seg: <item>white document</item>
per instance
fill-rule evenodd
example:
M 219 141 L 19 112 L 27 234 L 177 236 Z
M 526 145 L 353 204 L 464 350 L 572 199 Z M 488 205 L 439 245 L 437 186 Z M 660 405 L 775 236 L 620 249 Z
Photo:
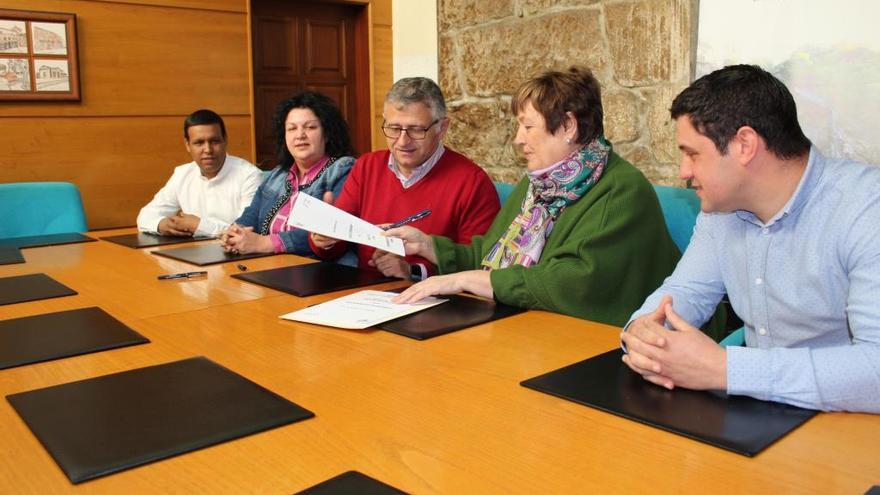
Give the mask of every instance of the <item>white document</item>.
M 298 194 L 292 208 L 288 221 L 289 225 L 311 232 L 341 240 L 367 245 L 401 256 L 405 255 L 403 240 L 397 238 L 381 236 L 382 229 L 372 224 L 339 209 L 307 194 Z
M 280 316 L 280 318 L 327 326 L 350 329 L 363 329 L 393 319 L 427 309 L 447 301 L 448 300 L 431 297 L 427 297 L 413 304 L 395 304 L 390 301 L 399 293 L 371 290 L 365 290 L 286 314 Z

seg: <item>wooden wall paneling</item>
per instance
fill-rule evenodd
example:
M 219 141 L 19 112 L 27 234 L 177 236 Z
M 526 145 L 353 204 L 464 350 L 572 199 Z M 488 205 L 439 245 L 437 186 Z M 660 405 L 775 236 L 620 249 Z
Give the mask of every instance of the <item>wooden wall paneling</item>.
M 272 131 L 273 125 L 272 120 L 275 110 L 280 103 L 291 96 L 290 88 L 286 85 L 271 86 L 263 84 L 255 90 L 258 94 L 259 98 L 254 99 L 259 101 L 262 108 L 256 109 L 254 116 L 255 136 L 262 136 L 262 140 L 257 143 L 255 138 L 255 146 L 265 150 L 275 150 L 276 147 L 274 134 Z M 265 117 L 257 120 L 256 115 L 261 115 Z
M 77 14 L 82 92 L 81 104 L 34 103 L 0 107 L 0 115 L 32 116 L 45 115 L 184 115 L 199 107 L 209 107 L 221 113 L 245 114 L 249 113 L 246 16 L 240 13 L 83 1 L 49 2 L 39 1 L 12 5 L 16 8 L 51 8 Z
M 6 0 L 4 7 L 76 13 L 77 17 L 80 64 L 83 97 L 80 103 L 21 103 L 0 105 L 0 149 L 7 151 L 0 158 L 0 182 L 68 180 L 77 184 L 82 192 L 90 229 L 133 225 L 138 211 L 169 177 L 173 166 L 190 161 L 182 142 L 182 118 L 197 108 L 209 107 L 224 116 L 230 136 L 230 153 L 252 160 L 252 133 L 246 0 L 178 0 L 100 1 Z
M 163 7 L 235 12 L 245 13 L 247 9 L 248 0 L 3 0 L 4 8 L 61 12 L 73 12 L 78 5 L 84 3 L 98 3 L 144 5 L 149 5 Z
M 264 32 L 266 36 L 256 41 L 259 45 L 254 55 L 254 63 L 258 71 L 268 71 L 293 77 L 299 73 L 297 51 L 289 49 L 299 41 L 298 24 L 290 24 L 285 20 L 265 15 L 258 15 L 254 18 L 256 30 Z M 278 39 L 285 39 L 286 43 L 278 44 Z
M 387 143 L 380 129 L 383 120 L 382 115 L 385 95 L 393 83 L 392 46 L 392 29 L 390 25 L 373 25 L 373 36 L 374 80 L 373 85 L 374 89 L 373 110 L 373 149 L 383 149 L 387 147 Z
M 124 225 L 133 225 L 139 210 L 169 178 L 175 166 L 192 161 L 183 144 L 182 127 L 183 117 L 64 117 L 44 119 L 36 128 L 30 118 L 1 118 L 0 125 L 4 130 L 1 146 L 4 151 L 3 165 L 0 169 L 0 182 L 45 181 L 68 181 L 77 184 L 83 196 L 90 228 Z M 250 149 L 250 119 L 246 116 L 224 116 L 229 138 L 228 153 L 238 156 L 247 156 Z
M 365 37 L 369 34 L 366 27 L 356 31 L 356 26 L 366 23 L 367 6 L 362 4 L 345 4 L 307 0 L 293 1 L 265 0 L 251 0 L 251 13 L 252 43 L 255 48 L 253 71 L 255 136 L 259 165 L 265 169 L 275 166 L 275 152 L 270 128 L 266 124 L 270 119 L 283 88 L 287 88 L 285 98 L 297 91 L 308 89 L 322 91 L 336 101 L 349 125 L 355 150 L 362 152 L 371 149 L 371 125 L 368 113 L 360 110 L 372 107 L 371 94 L 362 87 L 369 78 L 368 66 L 356 64 L 359 58 L 369 59 L 367 40 L 359 41 L 355 39 L 356 32 Z
M 346 1 L 326 0 L 326 3 L 347 3 L 361 5 L 369 5 L 366 13 L 368 20 L 366 28 L 368 32 L 369 44 L 367 50 L 369 57 L 368 63 L 370 76 L 369 87 L 363 89 L 372 95 L 370 108 L 364 110 L 369 112 L 371 146 L 373 150 L 384 149 L 387 145 L 379 127 L 382 121 L 381 113 L 385 94 L 393 82 L 392 39 L 391 34 L 392 13 L 391 0 L 352 0 Z M 260 122 L 254 125 L 259 126 Z
M 302 62 L 299 58 L 297 50 L 292 49 L 300 40 L 299 26 L 275 15 L 251 12 L 253 23 L 256 32 L 262 32 L 267 35 L 256 40 L 251 33 L 250 42 L 257 45 L 252 55 L 254 63 L 251 67 L 250 74 L 252 85 L 251 91 L 254 121 L 254 157 L 259 156 L 258 149 L 265 153 L 269 150 L 274 158 L 275 141 L 272 130 L 272 117 L 278 104 L 285 99 L 291 96 L 291 87 L 283 80 L 297 77 Z M 271 84 L 264 80 L 257 83 L 260 78 L 264 79 L 268 74 L 280 78 L 278 84 Z M 277 43 L 278 39 L 285 39 L 285 43 Z
M 372 10 L 372 22 L 375 24 L 390 26 L 392 25 L 392 0 L 374 0 L 371 2 Z
M 304 66 L 304 73 L 307 78 L 319 78 L 323 77 L 338 78 L 344 78 L 348 76 L 346 72 L 346 55 L 347 51 L 345 35 L 346 24 L 340 20 L 328 21 L 322 21 L 310 19 L 305 19 L 304 25 L 305 33 L 304 39 L 306 44 Z
M 373 135 L 374 131 L 373 120 L 373 78 L 371 62 L 372 58 L 371 49 L 372 43 L 371 39 L 370 8 L 367 4 L 360 10 L 353 24 L 354 32 L 353 60 L 356 77 L 359 82 L 353 87 L 354 101 L 359 102 L 352 110 L 356 120 L 353 130 L 355 138 L 354 146 L 357 151 L 363 153 L 373 149 Z
M 138 211 L 167 179 L 173 166 L 189 161 L 181 140 L 182 119 L 195 108 L 210 107 L 225 117 L 230 136 L 230 153 L 253 160 L 253 142 L 251 56 L 247 0 L 5 0 L 4 8 L 77 13 L 80 64 L 83 98 L 80 103 L 16 103 L 0 105 L 0 150 L 0 182 L 66 180 L 76 183 L 83 193 L 90 229 L 133 225 Z M 371 123 L 372 146 L 377 150 L 387 146 L 380 130 L 382 100 L 392 81 L 391 22 L 391 0 L 363 0 L 346 3 L 369 4 Z
M 183 8 L 188 8 L 219 11 L 239 12 L 243 13 L 247 11 L 248 0 L 91 0 L 97 2 L 137 4 Z
M 245 29 L 246 41 L 245 45 L 248 89 L 249 127 L 250 136 L 249 134 L 250 146 L 248 156 L 252 164 L 256 159 L 257 154 L 256 152 L 257 144 L 255 141 L 255 130 L 256 126 L 255 115 L 254 88 L 255 88 L 253 71 L 254 63 L 253 30 L 251 23 L 253 14 L 250 0 L 241 0 L 244 4 L 246 13 L 245 22 Z

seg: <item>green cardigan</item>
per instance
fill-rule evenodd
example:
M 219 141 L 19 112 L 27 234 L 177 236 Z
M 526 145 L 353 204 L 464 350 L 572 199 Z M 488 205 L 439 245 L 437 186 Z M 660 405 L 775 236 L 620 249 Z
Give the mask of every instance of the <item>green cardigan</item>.
M 680 255 L 668 232 L 656 194 L 642 173 L 612 151 L 602 177 L 582 198 L 567 207 L 557 219 L 547 240 L 538 263 L 530 267 L 514 266 L 492 271 L 490 278 L 495 297 L 499 302 L 520 307 L 542 309 L 622 327 L 631 315 L 674 269 Z M 444 274 L 479 268 L 482 260 L 519 213 L 529 184 L 525 176 L 515 188 L 485 235 L 473 237 L 470 245 L 457 244 L 445 237 L 433 236 L 439 272 Z

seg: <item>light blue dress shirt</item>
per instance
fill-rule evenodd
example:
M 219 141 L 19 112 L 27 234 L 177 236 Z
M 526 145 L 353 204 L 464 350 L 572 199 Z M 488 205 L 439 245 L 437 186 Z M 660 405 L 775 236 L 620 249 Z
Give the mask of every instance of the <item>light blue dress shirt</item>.
M 673 307 L 684 319 L 697 326 L 707 321 L 722 296 L 727 293 L 734 311 L 744 320 L 746 347 L 727 347 L 727 392 L 814 409 L 880 412 L 880 168 L 848 161 L 826 159 L 813 147 L 805 172 L 793 196 L 776 216 L 765 224 L 747 211 L 699 215 L 690 244 L 672 275 L 649 297 L 633 318 L 654 310 L 665 293 L 673 296 Z

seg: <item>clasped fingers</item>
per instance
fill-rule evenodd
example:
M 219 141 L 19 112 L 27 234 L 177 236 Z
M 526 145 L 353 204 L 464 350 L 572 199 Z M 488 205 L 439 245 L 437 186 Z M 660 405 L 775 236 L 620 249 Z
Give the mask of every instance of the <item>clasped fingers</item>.
M 632 370 L 640 375 L 646 380 L 657 385 L 671 390 L 675 386 L 673 380 L 661 374 L 662 370 L 660 363 L 649 358 L 635 351 L 631 351 L 623 356 L 622 360 Z
M 642 317 L 632 322 L 625 333 L 635 336 L 640 340 L 648 344 L 659 347 L 664 347 L 667 342 L 666 334 L 669 330 L 662 325 L 647 317 Z

